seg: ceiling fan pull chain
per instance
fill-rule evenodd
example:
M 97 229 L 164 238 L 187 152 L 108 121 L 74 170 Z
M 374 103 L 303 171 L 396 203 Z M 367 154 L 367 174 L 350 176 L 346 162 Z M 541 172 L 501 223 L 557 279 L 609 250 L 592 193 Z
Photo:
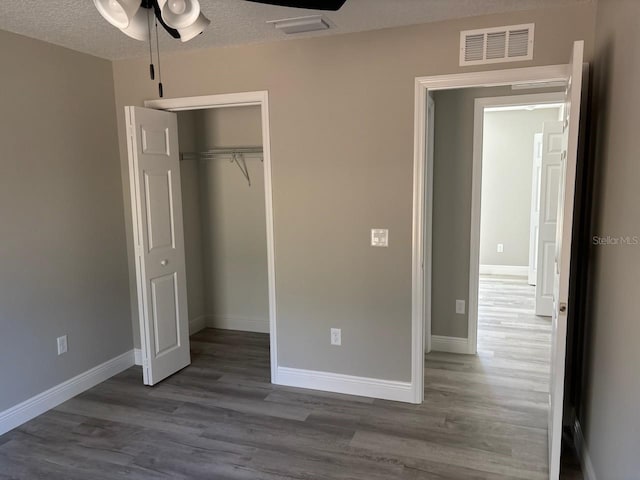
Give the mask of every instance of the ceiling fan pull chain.
M 155 71 L 153 62 L 152 43 L 152 33 L 151 35 L 152 23 L 151 18 L 152 12 L 150 8 L 147 11 L 148 35 L 149 49 L 150 59 L 150 63 L 149 67 L 150 77 L 151 80 L 155 80 Z
M 158 69 L 158 74 L 159 82 L 158 86 L 159 92 L 159 97 L 163 99 L 163 87 L 161 71 L 160 52 L 159 41 L 158 28 L 158 24 L 157 17 L 155 21 L 156 44 L 157 51 Z

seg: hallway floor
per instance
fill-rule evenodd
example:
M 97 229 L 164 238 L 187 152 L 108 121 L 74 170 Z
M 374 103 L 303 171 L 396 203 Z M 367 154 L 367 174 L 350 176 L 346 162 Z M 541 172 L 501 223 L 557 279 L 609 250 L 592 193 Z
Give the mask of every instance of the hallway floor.
M 133 367 L 0 438 L 0 479 L 230 479 L 545 479 L 547 470 L 546 433 L 550 320 L 533 316 L 529 285 L 506 278 L 491 278 L 481 282 L 481 317 L 478 356 L 433 353 L 426 356 L 425 404 L 414 405 L 276 386 L 269 384 L 269 346 L 268 335 L 209 329 L 192 336 L 193 364 L 153 388 L 142 386 L 140 367 Z

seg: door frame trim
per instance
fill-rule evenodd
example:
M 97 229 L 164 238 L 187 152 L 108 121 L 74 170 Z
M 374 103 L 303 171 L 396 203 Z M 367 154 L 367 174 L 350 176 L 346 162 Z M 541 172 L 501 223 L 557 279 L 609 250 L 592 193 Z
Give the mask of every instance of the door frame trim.
M 474 102 L 473 155 L 472 190 L 471 201 L 470 256 L 469 272 L 468 321 L 467 354 L 477 354 L 478 306 L 479 290 L 480 256 L 481 214 L 483 147 L 484 121 L 484 109 L 491 107 L 503 107 L 520 106 L 532 104 L 549 104 L 564 103 L 564 94 L 556 92 L 535 94 L 476 98 Z
M 432 218 L 426 219 L 426 213 L 432 206 L 432 192 L 425 192 L 425 186 L 432 180 L 426 178 L 427 171 L 432 171 L 432 165 L 427 165 L 428 157 L 428 147 L 426 138 L 429 126 L 427 112 L 427 95 L 432 91 L 461 88 L 498 86 L 518 84 L 541 84 L 553 82 L 566 82 L 570 77 L 569 65 L 559 65 L 506 69 L 422 77 L 415 78 L 414 133 L 413 191 L 412 246 L 412 326 L 411 379 L 414 403 L 422 403 L 424 395 L 424 353 L 430 351 L 431 325 L 431 299 L 424 296 L 425 285 L 430 285 L 432 278 L 431 262 L 425 262 L 425 256 L 429 260 L 432 255 L 425 255 L 425 244 L 432 232 Z M 425 342 L 425 332 L 429 336 Z
M 152 100 L 144 101 L 144 107 L 175 112 L 189 110 L 194 110 L 248 106 L 261 106 L 265 200 L 267 251 L 268 283 L 271 380 L 272 384 L 277 384 L 278 359 L 277 350 L 277 323 L 276 300 L 275 255 L 272 177 L 269 104 L 268 91 L 252 91 L 246 92 Z

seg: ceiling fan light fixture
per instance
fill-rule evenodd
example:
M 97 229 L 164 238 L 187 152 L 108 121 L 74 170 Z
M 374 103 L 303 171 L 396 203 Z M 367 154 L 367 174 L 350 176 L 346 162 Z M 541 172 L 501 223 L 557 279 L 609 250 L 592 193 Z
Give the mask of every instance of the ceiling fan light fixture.
M 179 15 L 184 13 L 186 9 L 186 1 L 184 0 L 168 0 L 167 5 L 170 11 L 175 14 Z
M 120 29 L 127 28 L 137 12 L 140 8 L 141 4 L 141 0 L 94 0 L 94 4 L 100 14 L 110 23 L 114 26 Z
M 204 15 L 200 13 L 196 21 L 189 26 L 185 28 L 177 28 L 180 35 L 180 39 L 183 43 L 188 41 L 196 37 L 202 33 L 207 27 L 211 22 Z
M 165 23 L 170 27 L 176 29 L 184 29 L 190 27 L 199 20 L 200 12 L 200 4 L 198 0 L 159 0 L 158 4 L 160 8 L 162 17 Z
M 148 20 L 149 10 L 145 8 L 139 8 L 131 20 L 126 28 L 121 28 L 121 31 L 128 36 L 140 41 L 147 41 L 149 37 L 149 18 Z

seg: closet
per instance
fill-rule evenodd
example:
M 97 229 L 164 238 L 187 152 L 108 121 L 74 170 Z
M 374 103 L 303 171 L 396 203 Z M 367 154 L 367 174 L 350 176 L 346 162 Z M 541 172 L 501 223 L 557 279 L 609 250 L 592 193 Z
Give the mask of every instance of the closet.
M 261 114 L 260 105 L 222 108 L 183 111 L 178 113 L 178 128 L 188 306 L 189 329 L 192 334 L 206 327 L 269 333 L 268 271 Z

